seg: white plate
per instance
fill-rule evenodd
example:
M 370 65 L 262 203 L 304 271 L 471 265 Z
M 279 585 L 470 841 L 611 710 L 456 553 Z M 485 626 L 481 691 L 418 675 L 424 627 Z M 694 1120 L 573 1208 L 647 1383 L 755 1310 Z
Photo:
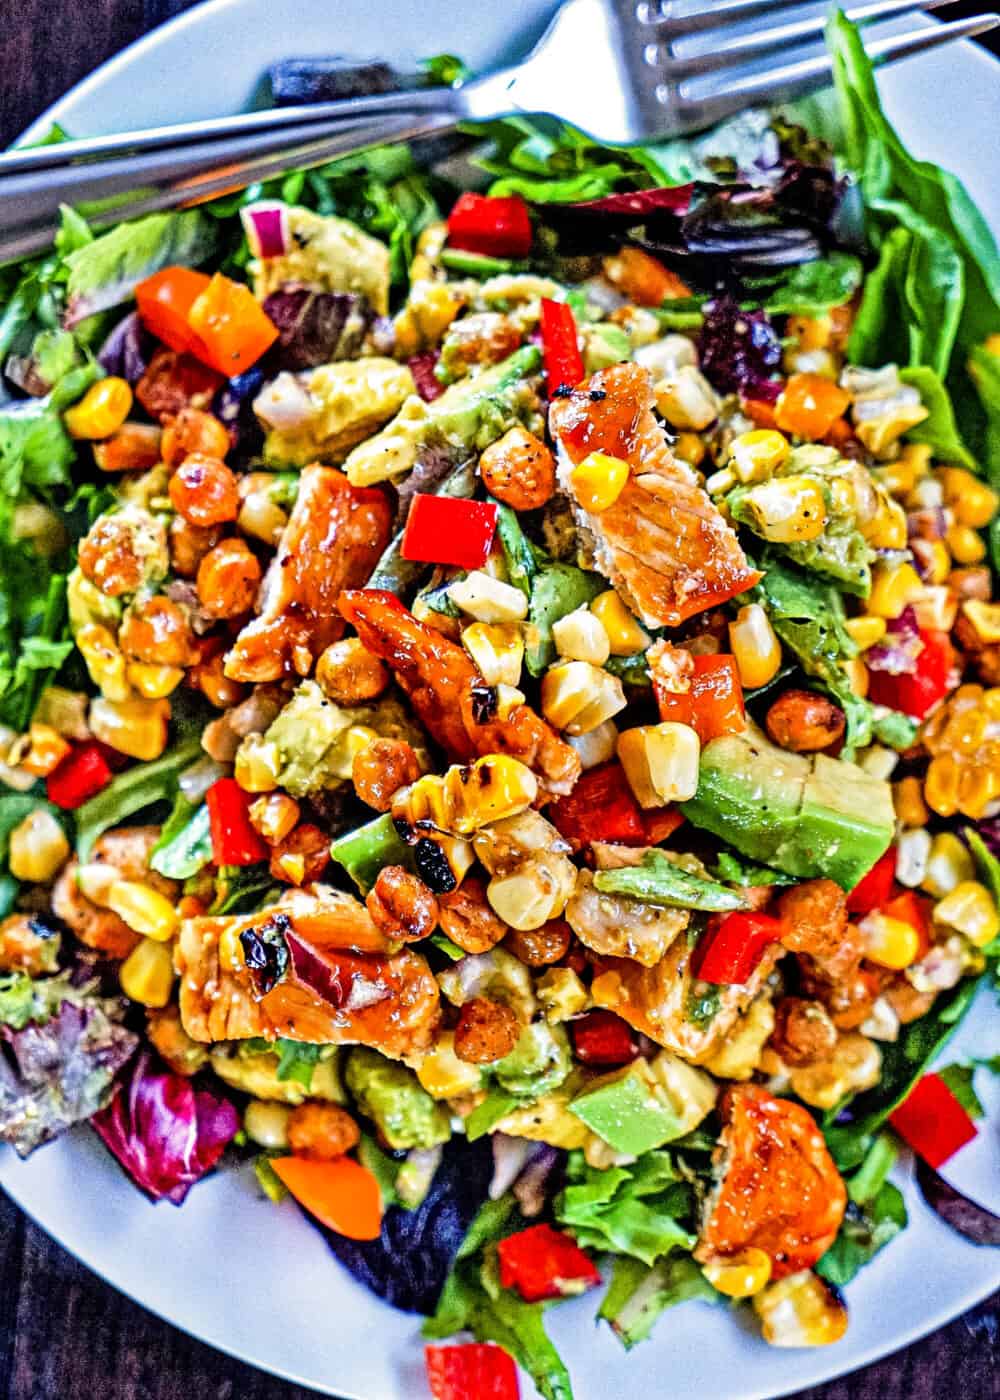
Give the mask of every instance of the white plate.
M 385 1307 L 352 1281 L 291 1203 L 275 1207 L 260 1198 L 249 1172 L 217 1174 L 194 1189 L 182 1209 L 152 1205 L 131 1185 L 91 1132 L 82 1128 L 22 1163 L 7 1149 L 0 1157 L 0 1185 L 51 1235 L 110 1283 L 176 1325 L 243 1360 L 320 1391 L 359 1400 L 417 1400 L 426 1394 L 418 1320 Z M 406 62 L 447 49 L 476 66 L 513 57 L 543 28 L 552 0 L 521 0 L 460 7 L 450 0 L 380 5 L 361 0 L 214 0 L 158 30 L 104 66 L 53 107 L 28 134 L 40 134 L 54 119 L 79 136 L 225 113 L 252 103 L 266 65 L 281 57 L 338 54 Z M 605 1326 L 594 1327 L 594 1295 L 549 1313 L 550 1332 L 570 1366 L 578 1400 L 606 1400 L 633 1392 L 689 1400 L 746 1400 L 796 1391 L 866 1364 L 947 1321 L 1000 1286 L 999 1252 L 975 1248 L 942 1224 L 923 1204 L 904 1171 L 911 1225 L 850 1287 L 851 1326 L 843 1342 L 821 1351 L 773 1351 L 729 1312 L 690 1304 L 665 1315 L 651 1340 L 626 1356 Z M 882 85 L 890 114 L 915 152 L 950 167 L 964 178 L 994 227 L 1000 229 L 1000 187 L 992 176 L 1000 104 L 1000 71 L 983 51 L 964 45 L 916 60 L 886 75 Z M 956 1185 L 994 1206 L 1000 1171 L 1000 1096 L 990 1084 L 992 1116 L 950 1170 Z M 996 1002 L 984 996 L 946 1057 L 998 1048 Z

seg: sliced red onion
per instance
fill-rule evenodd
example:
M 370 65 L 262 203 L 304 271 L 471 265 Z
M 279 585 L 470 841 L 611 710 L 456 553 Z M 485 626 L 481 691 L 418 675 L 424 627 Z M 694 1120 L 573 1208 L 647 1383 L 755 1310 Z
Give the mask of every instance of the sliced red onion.
M 977 1245 L 986 1246 L 1000 1246 L 1000 1217 L 959 1192 L 926 1163 L 917 1159 L 917 1180 L 926 1201 L 947 1224 Z
M 909 605 L 895 621 L 880 642 L 868 649 L 865 654 L 865 663 L 869 670 L 880 671 L 896 675 L 916 673 L 923 646 L 915 610 Z
M 407 363 L 413 376 L 418 394 L 426 402 L 432 402 L 444 393 L 445 387 L 437 378 L 434 371 L 440 357 L 440 351 L 431 350 L 418 355 L 410 357 Z
M 536 1147 L 535 1143 L 527 1139 L 512 1137 L 499 1132 L 492 1135 L 491 1140 L 494 1162 L 494 1171 L 489 1190 L 490 1199 L 495 1200 L 504 1195 L 514 1184 Z
M 539 1150 L 522 1172 L 513 1189 L 523 1215 L 527 1218 L 532 1218 L 541 1214 L 547 1203 L 547 1184 L 559 1160 L 558 1150 L 547 1145 L 539 1145 Z
M 665 210 L 679 214 L 687 214 L 695 185 L 689 184 L 613 194 L 601 198 L 574 203 L 571 207 L 583 213 L 618 214 L 633 216 L 640 219 L 652 213 Z
M 339 954 L 334 962 L 307 943 L 290 928 L 284 932 L 292 971 L 300 981 L 333 1007 L 356 1013 L 387 998 L 390 991 L 381 980 L 366 976 L 359 967 L 349 967 L 349 962 L 358 963 L 358 959 Z
M 282 256 L 288 251 L 289 241 L 288 207 L 280 202 L 260 202 L 242 209 L 241 217 L 251 252 L 256 258 L 267 259 Z

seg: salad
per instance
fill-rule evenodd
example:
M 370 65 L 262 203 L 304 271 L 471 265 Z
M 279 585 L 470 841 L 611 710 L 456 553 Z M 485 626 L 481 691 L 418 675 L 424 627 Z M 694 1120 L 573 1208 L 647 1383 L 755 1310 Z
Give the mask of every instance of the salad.
M 773 1346 L 833 1344 L 849 1325 L 842 1289 L 907 1223 L 904 1199 L 888 1175 L 902 1149 L 913 1149 L 928 1205 L 980 1244 L 1000 1243 L 1000 1220 L 951 1189 L 937 1170 L 977 1134 L 975 1075 L 998 1070 L 1000 1036 L 973 1062 L 928 1069 L 976 996 L 995 996 L 1000 955 L 1000 551 L 1000 257 L 983 221 L 955 177 L 910 156 L 885 118 L 857 31 L 838 13 L 829 21 L 838 99 L 746 114 L 697 139 L 614 150 L 549 121 L 504 120 L 466 131 L 456 148 L 383 148 L 183 212 L 153 215 L 99 234 L 69 208 L 50 256 L 0 271 L 0 902 L 0 1138 L 23 1156 L 85 1119 L 141 1190 L 177 1204 L 210 1169 L 252 1155 L 261 1191 L 298 1202 L 344 1267 L 391 1304 L 426 1317 L 428 1379 L 440 1400 L 517 1396 L 516 1360 L 552 1400 L 570 1400 L 571 1376 L 543 1329 L 544 1309 L 606 1283 L 598 1314 L 630 1348 L 684 1300 L 746 1307 Z M 429 78 L 450 82 L 461 65 L 441 57 Z

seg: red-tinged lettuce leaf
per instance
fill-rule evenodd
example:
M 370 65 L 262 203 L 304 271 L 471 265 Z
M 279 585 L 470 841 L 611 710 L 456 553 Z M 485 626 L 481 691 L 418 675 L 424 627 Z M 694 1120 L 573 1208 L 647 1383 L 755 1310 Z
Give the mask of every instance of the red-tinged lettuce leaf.
M 122 377 L 133 387 L 141 379 L 147 368 L 156 347 L 156 340 L 144 327 L 137 312 L 131 312 L 115 325 L 98 351 L 98 361 L 107 374 Z
M 694 187 L 692 183 L 680 185 L 612 194 L 601 198 L 578 202 L 572 206 L 573 210 L 583 215 L 622 215 L 633 221 L 663 210 L 682 215 L 688 212 Z
M 299 371 L 335 361 L 354 358 L 359 354 L 367 332 L 374 318 L 366 299 L 354 293 L 321 291 L 313 288 L 288 285 L 269 295 L 263 303 L 263 309 L 278 329 L 279 339 L 268 355 L 268 368 L 275 372 L 279 370 Z
M 434 371 L 440 357 L 440 351 L 430 350 L 418 355 L 410 357 L 407 363 L 414 379 L 418 394 L 426 402 L 432 402 L 443 394 L 446 386 L 438 379 Z
M 780 368 L 782 357 L 781 343 L 765 311 L 744 311 L 732 297 L 719 297 L 704 306 L 704 321 L 699 337 L 701 367 L 712 384 L 722 392 L 737 392 L 749 398 L 773 402 L 781 391 L 781 383 L 770 376 Z
M 197 1087 L 189 1079 L 160 1068 L 147 1051 L 135 1060 L 129 1079 L 109 1105 L 94 1116 L 91 1123 L 107 1147 L 138 1186 L 155 1201 L 164 1198 L 181 1205 L 190 1187 L 216 1165 L 223 1151 L 239 1129 L 239 1119 L 233 1104 L 210 1090 Z

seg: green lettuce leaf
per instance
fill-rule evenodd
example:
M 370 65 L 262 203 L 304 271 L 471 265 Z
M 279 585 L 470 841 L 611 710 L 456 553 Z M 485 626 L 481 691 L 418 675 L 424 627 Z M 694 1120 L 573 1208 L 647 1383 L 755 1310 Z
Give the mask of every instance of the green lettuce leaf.
M 616 1335 L 627 1350 L 648 1337 L 655 1322 L 665 1310 L 679 1303 L 695 1299 L 716 1303 L 723 1301 L 722 1296 L 708 1283 L 699 1267 L 690 1256 L 677 1254 L 661 1260 L 651 1267 L 632 1257 L 620 1256 L 615 1258 L 612 1279 L 599 1312 L 600 1317 L 609 1322 Z
M 565 1188 L 554 1201 L 555 1220 L 569 1229 L 581 1246 L 632 1256 L 648 1266 L 675 1250 L 690 1251 L 694 1244 L 694 1190 L 679 1171 L 674 1158 L 668 1151 L 658 1150 L 646 1153 L 630 1165 L 598 1170 L 587 1165 L 580 1151 L 569 1154 Z
M 81 861 L 87 860 L 98 837 L 106 830 L 138 812 L 159 802 L 173 800 L 177 791 L 177 780 L 181 772 L 201 754 L 200 739 L 192 738 L 178 743 L 158 760 L 140 764 L 117 775 L 107 787 L 80 807 L 76 813 L 77 835 L 77 852 Z
M 858 1203 L 851 1193 L 846 1212 L 834 1243 L 816 1265 L 816 1272 L 834 1286 L 842 1287 L 849 1283 L 872 1258 L 905 1228 L 909 1220 L 902 1193 L 891 1183 L 885 1181 L 871 1199 Z
M 743 909 L 747 907 L 746 901 L 738 892 L 685 870 L 661 851 L 654 849 L 644 853 L 641 865 L 598 871 L 594 877 L 594 885 L 599 892 L 624 896 L 659 906 L 701 910 L 715 912 Z
M 160 838 L 150 858 L 150 868 L 169 879 L 185 880 L 199 873 L 212 859 L 212 844 L 207 804 L 196 805 L 187 802 L 179 793 L 171 818 L 162 829 Z M 181 802 L 188 811 L 178 827 L 177 818 Z
M 936 458 L 942 461 L 961 464 L 972 470 L 977 470 L 977 464 L 961 437 L 948 390 L 938 375 L 929 366 L 915 366 L 899 372 L 902 382 L 916 387 L 929 414 L 928 418 L 907 433 L 908 440 L 930 445 Z
M 864 280 L 864 270 L 860 259 L 853 254 L 842 252 L 834 252 L 823 258 L 796 266 L 766 292 L 762 304 L 769 315 L 787 314 L 817 317 L 834 307 L 844 305 L 851 300 Z

